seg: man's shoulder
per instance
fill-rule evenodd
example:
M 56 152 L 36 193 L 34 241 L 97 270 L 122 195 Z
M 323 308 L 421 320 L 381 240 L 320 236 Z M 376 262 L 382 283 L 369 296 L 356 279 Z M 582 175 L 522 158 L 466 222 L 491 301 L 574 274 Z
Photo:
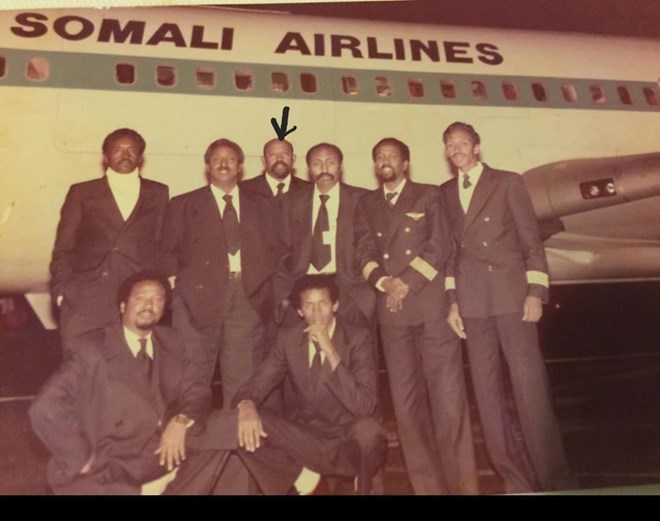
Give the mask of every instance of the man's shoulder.
M 371 336 L 371 330 L 367 327 L 342 320 L 340 317 L 335 317 L 336 323 L 336 327 L 341 331 L 342 331 L 346 339 L 350 342 L 362 343 L 365 338 Z
M 239 186 L 241 186 L 252 190 L 254 189 L 263 188 L 264 185 L 267 185 L 267 182 L 265 178 L 265 174 L 262 173 L 254 177 L 240 181 Z
M 500 181 L 505 181 L 509 180 L 513 178 L 520 178 L 520 174 L 510 171 L 498 169 L 493 168 L 488 165 L 484 163 L 484 169 L 482 175 L 485 174 L 490 175 L 493 180 Z
M 207 185 L 196 189 L 176 196 L 171 199 L 171 203 L 175 205 L 180 204 L 184 204 L 190 201 L 194 201 L 207 196 L 210 191 L 209 186 Z
M 340 193 L 348 195 L 351 198 L 357 201 L 365 195 L 369 193 L 370 191 L 364 188 L 346 184 L 342 182 L 340 185 Z
M 175 328 L 163 325 L 158 325 L 153 329 L 152 333 L 155 340 L 158 345 L 158 349 L 162 349 L 170 353 L 182 353 L 184 350 L 184 345 L 179 331 Z
M 314 185 L 313 183 L 292 175 L 291 178 L 291 183 L 290 188 L 296 189 L 296 190 L 305 188 L 306 187 L 313 187 Z
M 80 182 L 72 184 L 70 187 L 70 192 L 83 192 L 96 191 L 103 188 L 108 185 L 105 176 L 102 177 Z
M 450 191 L 456 190 L 457 184 L 457 178 L 458 177 L 454 176 L 452 178 L 442 183 L 438 188 L 441 193 L 446 193 Z
M 155 192 L 165 193 L 169 191 L 168 185 L 151 179 L 147 179 L 140 176 L 141 181 L 146 188 L 154 191 Z

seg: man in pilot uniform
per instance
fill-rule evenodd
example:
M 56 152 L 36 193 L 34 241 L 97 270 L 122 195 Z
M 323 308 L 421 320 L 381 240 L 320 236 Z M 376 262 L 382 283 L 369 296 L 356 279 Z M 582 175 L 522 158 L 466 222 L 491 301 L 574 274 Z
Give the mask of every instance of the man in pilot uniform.
M 399 434 L 409 478 L 416 494 L 475 494 L 479 491 L 463 372 L 461 345 L 445 321 L 447 304 L 443 286 L 445 265 L 450 255 L 450 242 L 447 224 L 434 187 L 412 182 L 407 176 L 410 155 L 408 147 L 396 138 L 384 138 L 372 150 L 376 174 L 383 186 L 364 196 L 358 204 L 355 218 L 356 258 L 366 280 L 378 290 L 377 311 Z
M 60 333 L 64 348 L 68 349 L 72 340 L 88 331 L 119 323 L 115 300 L 118 286 L 127 276 L 142 269 L 154 269 L 161 237 L 161 230 L 169 198 L 167 185 L 141 178 L 140 174 L 146 142 L 135 130 L 124 128 L 114 131 L 105 138 L 102 146 L 105 174 L 102 178 L 71 185 L 62 209 L 50 266 L 52 297 L 60 308 Z
M 560 432 L 552 406 L 546 372 L 537 337 L 536 323 L 542 316 L 542 303 L 548 300 L 548 269 L 533 206 L 522 179 L 518 174 L 493 169 L 479 161 L 480 137 L 471 125 L 455 121 L 444 131 L 443 138 L 447 157 L 458 170 L 458 176 L 440 186 L 441 200 L 448 213 L 456 252 L 448 268 L 446 285 L 450 302 L 448 321 L 458 336 L 465 339 L 480 418 L 490 459 L 509 493 L 576 488 L 576 483 L 566 462 Z M 505 380 L 510 380 L 517 411 L 508 411 Z

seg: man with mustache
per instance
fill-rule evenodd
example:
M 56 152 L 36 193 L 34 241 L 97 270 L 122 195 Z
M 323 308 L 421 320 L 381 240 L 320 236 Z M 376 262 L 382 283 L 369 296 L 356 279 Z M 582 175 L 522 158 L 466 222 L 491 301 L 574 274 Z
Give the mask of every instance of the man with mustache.
M 60 334 L 64 348 L 68 351 L 72 340 L 87 332 L 118 323 L 115 301 L 116 291 L 121 281 L 136 271 L 155 268 L 161 236 L 161 230 L 169 198 L 167 185 L 141 178 L 144 152 L 146 144 L 142 136 L 132 129 L 123 128 L 112 131 L 102 144 L 104 177 L 72 185 L 63 204 L 50 266 L 52 298 L 60 308 Z
M 274 138 L 267 142 L 263 148 L 262 162 L 264 170 L 263 174 L 242 182 L 242 187 L 261 194 L 265 196 L 274 198 L 278 201 L 283 200 L 284 196 L 290 192 L 294 193 L 308 186 L 308 182 L 294 176 L 295 171 L 294 166 L 296 157 L 291 142 Z
M 478 494 L 478 484 L 463 372 L 461 345 L 446 322 L 447 303 L 443 285 L 445 266 L 450 254 L 451 246 L 446 219 L 434 187 L 413 182 L 408 177 L 410 154 L 408 146 L 395 138 L 384 138 L 373 147 L 372 154 L 376 174 L 382 186 L 366 195 L 359 201 L 355 215 L 356 259 L 365 279 L 378 290 L 377 308 L 384 354 L 387 367 L 398 430 L 409 478 L 415 494 Z
M 457 176 L 440 187 L 441 198 L 447 210 L 456 247 L 454 256 L 448 270 L 447 289 L 450 302 L 448 321 L 457 335 L 466 340 L 471 373 L 486 445 L 493 467 L 503 480 L 506 493 L 519 493 L 540 490 L 572 489 L 577 485 L 566 462 L 560 433 L 552 406 L 546 372 L 538 341 L 536 326 L 542 315 L 542 301 L 547 302 L 549 285 L 547 263 L 533 206 L 520 174 L 492 169 L 480 160 L 480 136 L 470 124 L 454 121 L 443 133 L 446 156 L 457 170 Z M 513 393 L 516 411 L 510 411 L 508 396 Z
M 244 154 L 239 145 L 227 139 L 218 139 L 209 145 L 204 156 L 209 185 L 172 199 L 164 230 L 162 270 L 170 279 L 174 288 L 173 325 L 182 332 L 193 361 L 204 368 L 206 382 L 210 386 L 217 358 L 222 381 L 223 408 L 228 408 L 235 392 L 251 376 L 264 357 L 266 326 L 273 311 L 273 281 L 276 269 L 276 259 L 280 258 L 278 232 L 272 200 L 246 189 L 238 183 L 243 172 Z
M 297 191 L 289 194 L 286 208 L 288 239 L 288 256 L 285 262 L 287 273 L 280 274 L 285 281 L 282 295 L 289 295 L 295 281 L 306 274 L 327 274 L 333 276 L 340 289 L 339 305 L 337 314 L 345 321 L 371 328 L 375 321 L 375 293 L 365 282 L 355 264 L 355 246 L 353 220 L 357 203 L 367 190 L 342 183 L 343 169 L 343 155 L 338 146 L 327 143 L 320 143 L 310 148 L 306 155 L 309 178 L 315 184 L 309 184 Z M 290 305 L 287 309 L 288 316 L 285 322 L 289 324 L 297 324 L 300 318 Z
M 222 422 L 215 418 L 213 433 L 202 437 L 210 409 L 210 390 L 190 361 L 179 337 L 173 329 L 158 326 L 171 294 L 168 281 L 158 273 L 143 271 L 129 276 L 119 287 L 117 298 L 121 320 L 118 324 L 77 337 L 72 354 L 42 388 L 30 407 L 29 414 L 33 429 L 53 455 L 47 469 L 48 483 L 56 494 L 150 494 L 163 492 L 187 494 L 204 494 L 212 491 L 228 455 L 223 449 L 235 446 L 236 423 L 229 416 Z

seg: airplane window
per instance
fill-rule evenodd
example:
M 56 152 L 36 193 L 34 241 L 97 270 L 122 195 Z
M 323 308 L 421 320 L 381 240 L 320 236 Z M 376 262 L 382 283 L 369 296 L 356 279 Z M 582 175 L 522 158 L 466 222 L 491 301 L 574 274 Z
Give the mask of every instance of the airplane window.
M 196 69 L 196 73 L 195 77 L 196 79 L 196 84 L 199 88 L 208 89 L 212 89 L 215 85 L 215 71 L 209 68 L 200 67 Z
M 253 90 L 253 77 L 251 71 L 248 69 L 235 69 L 234 79 L 235 87 L 239 90 Z
M 660 102 L 656 93 L 652 88 L 646 87 L 643 90 L 647 103 L 651 106 L 659 106 Z
M 418 98 L 424 96 L 424 86 L 422 80 L 418 79 L 408 79 L 408 89 L 411 96 Z
M 0 78 L 5 76 L 6 72 L 6 58 L 2 56 L 0 56 Z
M 42 81 L 48 78 L 50 71 L 50 66 L 49 62 L 46 58 L 40 57 L 36 57 L 28 60 L 27 68 L 26 73 L 28 79 L 35 81 Z
M 632 97 L 628 88 L 624 86 L 618 86 L 617 90 L 621 103 L 627 105 L 631 105 L 633 102 Z
M 537 101 L 545 102 L 548 98 L 547 97 L 546 91 L 544 86 L 540 83 L 534 82 L 536 83 L 532 83 L 532 90 L 534 97 Z
M 176 85 L 176 71 L 174 67 L 168 66 L 157 66 L 156 73 L 156 78 L 158 85 L 169 87 Z
M 300 77 L 301 89 L 306 93 L 316 93 L 318 89 L 317 83 L 317 79 L 315 75 L 311 73 L 301 73 Z
M 392 88 L 390 82 L 388 78 L 383 76 L 379 76 L 375 78 L 375 84 L 377 96 L 378 95 L 382 97 L 389 97 L 392 93 Z
M 577 92 L 575 87 L 571 84 L 562 84 L 561 88 L 563 97 L 565 101 L 570 102 L 577 102 Z
M 456 98 L 456 91 L 454 82 L 451 80 L 440 80 L 440 87 L 441 93 L 445 98 L 452 99 Z
M 121 63 L 117 63 L 115 67 L 115 77 L 116 81 L 120 84 L 134 84 L 136 80 L 136 76 L 135 67 L 133 64 Z
M 271 84 L 273 91 L 278 92 L 286 92 L 289 90 L 289 86 L 288 77 L 286 73 L 276 72 L 271 73 Z
M 484 83 L 480 81 L 471 81 L 471 88 L 474 99 L 483 100 L 487 99 L 487 92 L 486 87 Z
M 600 86 L 591 84 L 589 88 L 593 103 L 603 104 L 606 100 L 603 90 Z
M 357 95 L 359 92 L 358 83 L 356 78 L 351 76 L 342 76 L 341 81 L 342 79 L 342 89 L 345 94 L 352 95 Z
M 518 94 L 516 85 L 513 82 L 505 81 L 502 84 L 503 93 L 506 100 L 510 101 L 514 101 L 518 99 Z

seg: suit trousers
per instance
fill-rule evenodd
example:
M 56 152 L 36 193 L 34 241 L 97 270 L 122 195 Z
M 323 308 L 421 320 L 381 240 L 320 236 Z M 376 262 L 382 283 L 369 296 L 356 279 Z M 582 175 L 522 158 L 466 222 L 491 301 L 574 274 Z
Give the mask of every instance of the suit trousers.
M 478 494 L 478 481 L 467 399 L 465 388 L 461 344 L 444 319 L 411 326 L 390 326 L 381 321 L 380 329 L 399 435 L 410 482 L 416 494 Z
M 263 439 L 264 444 L 254 454 L 240 448 L 239 455 L 264 494 L 286 494 L 293 485 L 303 467 L 323 475 L 358 476 L 358 494 L 369 494 L 372 487 L 372 479 L 385 460 L 387 445 L 384 428 L 374 419 L 369 417 L 359 419 L 342 429 L 332 433 L 321 432 L 262 410 L 260 414 L 263 428 L 269 437 Z
M 527 492 L 540 489 L 548 490 L 574 489 L 578 485 L 566 462 L 560 431 L 552 405 L 548 380 L 538 341 L 536 324 L 522 321 L 521 313 L 493 316 L 486 318 L 463 318 L 467 339 L 468 356 L 480 419 L 487 449 L 493 467 L 503 480 L 506 493 Z M 507 375 L 510 383 L 515 405 L 515 412 L 507 408 Z

